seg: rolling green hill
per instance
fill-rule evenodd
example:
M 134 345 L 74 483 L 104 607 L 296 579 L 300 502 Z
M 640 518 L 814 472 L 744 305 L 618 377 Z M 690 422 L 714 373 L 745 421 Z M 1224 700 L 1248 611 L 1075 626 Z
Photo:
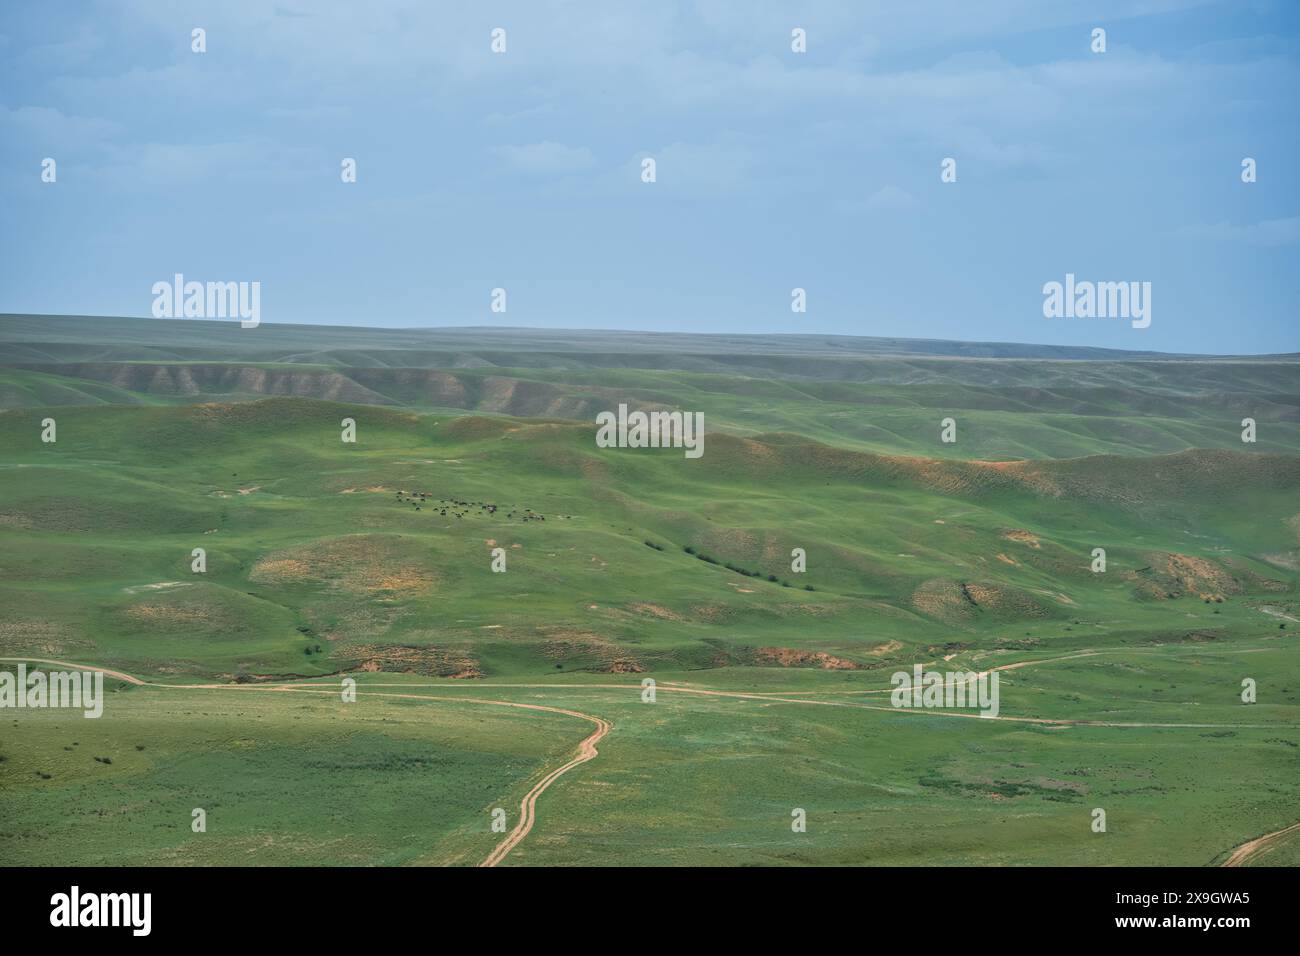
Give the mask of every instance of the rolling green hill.
M 704 412 L 710 430 L 742 435 L 790 432 L 828 444 L 870 451 L 963 459 L 1066 458 L 1100 454 L 1150 455 L 1202 448 L 1241 449 L 1242 419 L 1257 421 L 1259 450 L 1290 454 L 1300 449 L 1300 358 L 1294 355 L 1245 358 L 1169 356 L 1046 347 L 817 336 L 726 336 L 494 329 L 397 330 L 265 325 L 248 331 L 219 321 L 0 316 L 0 407 L 38 407 L 62 404 L 162 404 L 245 401 L 282 396 L 404 407 L 416 410 L 586 421 L 622 402 L 644 409 L 681 409 Z M 959 422 L 955 445 L 938 441 L 939 423 L 950 416 Z
M 221 323 L 2 317 L 0 333 L 0 659 L 69 661 L 119 671 L 101 722 L 60 711 L 3 712 L 0 721 L 0 844 L 37 838 L 58 863 L 480 863 L 503 838 L 488 822 L 503 807 L 513 827 L 531 788 L 571 757 L 594 720 L 613 723 L 595 758 L 559 778 L 537 803 L 537 825 L 506 863 L 1215 864 L 1242 842 L 1293 824 L 1299 775 L 1300 384 L 1295 357 L 1196 358 L 816 337 L 674 337 L 613 333 L 275 328 L 237 348 Z M 993 721 L 889 707 L 890 675 L 919 663 L 930 669 L 1002 670 L 1001 716 Z M 595 414 L 619 405 L 704 412 L 706 450 L 597 448 Z M 1279 841 L 1255 862 L 1293 860 L 1294 846 Z M 189 830 L 192 808 L 209 810 L 208 834 Z M 344 676 L 360 682 L 355 705 L 338 700 Z M 1089 829 L 1095 806 L 1113 821 L 1105 837 Z M 1241 418 L 1257 419 L 1259 442 L 1241 442 Z M 940 419 L 957 419 L 957 442 L 940 442 Z M 808 811 L 808 832 L 790 830 L 792 807 Z M 1259 683 L 1258 703 L 1240 701 L 1245 678 Z M 341 441 L 343 419 L 355 421 L 356 443 Z M 640 696 L 646 678 L 660 689 L 653 705 Z
M 40 622 L 40 645 L 59 655 L 89 639 L 99 658 L 131 669 L 203 675 L 321 673 L 409 656 L 417 672 L 533 673 L 550 668 L 628 670 L 713 666 L 783 655 L 826 653 L 856 668 L 910 660 L 932 646 L 979 639 L 1071 648 L 1099 631 L 1147 642 L 1206 628 L 1277 629 L 1256 605 L 1292 595 L 1300 546 L 1297 528 L 1300 457 L 1259 452 L 1196 451 L 1164 456 L 987 463 L 861 453 L 786 435 L 752 438 L 710 434 L 698 461 L 670 449 L 598 449 L 592 425 L 485 417 L 448 417 L 293 398 L 228 405 L 71 408 L 57 410 L 58 442 L 40 442 L 42 410 L 0 413 L 0 440 L 10 450 L 0 474 L 5 599 L 0 626 L 15 635 Z M 188 572 L 194 547 L 208 550 L 207 574 Z M 1109 552 L 1105 575 L 1088 570 L 1094 546 Z M 492 573 L 488 553 L 507 548 L 508 572 Z M 357 421 L 357 443 L 339 440 L 344 417 Z M 807 573 L 790 571 L 794 548 L 808 552 Z

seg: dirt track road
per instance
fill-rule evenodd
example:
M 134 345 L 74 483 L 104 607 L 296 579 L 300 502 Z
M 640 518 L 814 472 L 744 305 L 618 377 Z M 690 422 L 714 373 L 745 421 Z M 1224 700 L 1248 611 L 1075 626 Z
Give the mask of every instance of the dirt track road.
M 577 755 L 544 775 L 521 799 L 519 822 L 479 866 L 496 867 L 531 831 L 536 823 L 536 800 L 562 775 L 599 755 L 595 745 L 611 731 L 613 725 L 604 718 L 579 711 L 536 704 L 464 696 L 459 693 L 443 694 L 395 693 L 374 688 L 405 687 L 448 689 L 446 684 L 398 682 L 369 682 L 363 692 L 368 696 L 429 701 L 447 701 L 517 708 L 566 715 L 594 723 L 597 729 L 579 743 Z M 1192 723 L 1150 723 L 1004 716 L 984 718 L 977 714 L 947 711 L 903 709 L 854 701 L 826 700 L 791 695 L 799 692 L 756 692 L 724 691 L 659 683 L 656 690 L 692 695 L 756 701 L 768 704 L 787 704 L 866 709 L 902 715 L 1002 721 L 1065 727 L 1150 728 L 1266 728 L 1271 725 Z M 90 665 L 47 659 L 2 657 L 0 662 L 27 662 L 86 671 L 96 671 L 134 685 L 168 689 L 289 692 L 293 693 L 338 694 L 338 685 L 304 681 L 294 683 L 202 684 L 170 684 L 147 681 L 123 672 Z M 640 683 L 477 683 L 476 688 L 600 690 L 640 691 Z M 1235 848 L 1222 866 L 1235 867 L 1299 829 L 1299 823 L 1257 838 Z M 1091 656 L 1100 652 L 1086 651 L 1077 654 L 1005 664 L 988 671 L 1007 671 L 1029 666 Z M 889 690 L 869 690 L 852 692 L 866 694 L 885 693 Z
M 558 714 L 581 719 L 596 725 L 596 729 L 579 744 L 577 755 L 564 764 L 550 771 L 527 792 L 521 801 L 519 822 L 480 866 L 493 867 L 502 861 L 531 831 L 536 821 L 536 803 L 541 794 L 562 775 L 597 756 L 596 744 L 612 730 L 612 724 L 603 718 L 574 710 L 519 702 L 467 697 L 459 695 L 437 695 L 376 692 L 366 690 L 368 696 L 428 701 L 446 701 L 507 707 Z M 338 694 L 337 686 L 274 684 L 169 684 L 146 681 L 123 672 L 90 665 L 46 659 L 3 657 L 0 662 L 25 662 L 83 671 L 101 671 L 106 675 L 133 685 L 171 689 L 210 690 L 259 690 L 285 693 Z
M 1256 854 L 1283 840 L 1289 835 L 1300 830 L 1300 821 L 1282 829 L 1251 840 L 1237 847 L 1220 866 L 1227 867 L 1240 867 Z
M 929 709 L 904 708 L 851 701 L 818 699 L 788 695 L 801 692 L 766 692 L 726 691 L 661 683 L 656 685 L 656 691 L 708 697 L 748 700 L 770 704 L 791 704 L 873 710 L 903 717 L 987 720 L 1064 727 L 1150 728 L 1169 729 L 1271 729 L 1282 726 L 1265 724 L 1109 721 L 1086 719 L 1022 717 L 1003 715 L 985 717 L 977 713 Z M 640 684 L 580 683 L 493 683 L 475 685 L 481 687 L 540 690 L 551 689 L 640 691 Z M 402 682 L 370 682 L 369 687 L 446 687 L 438 684 Z M 826 691 L 830 695 L 891 693 L 889 690 Z M 1002 666 L 993 670 L 1007 670 L 1041 662 L 1032 661 Z
M 570 712 L 597 722 L 597 729 L 580 743 L 578 755 L 565 764 L 546 775 L 526 794 L 521 803 L 521 816 L 516 826 L 480 866 L 485 867 L 495 867 L 532 830 L 535 820 L 535 806 L 537 798 L 559 777 L 575 767 L 592 759 L 598 755 L 595 745 L 612 729 L 612 725 L 606 720 L 575 712 Z
M 77 664 L 63 661 L 40 659 L 25 657 L 2 657 L 0 662 L 27 663 L 35 663 L 86 671 L 99 671 L 110 677 L 138 686 L 144 686 L 150 683 L 132 675 L 98 666 Z

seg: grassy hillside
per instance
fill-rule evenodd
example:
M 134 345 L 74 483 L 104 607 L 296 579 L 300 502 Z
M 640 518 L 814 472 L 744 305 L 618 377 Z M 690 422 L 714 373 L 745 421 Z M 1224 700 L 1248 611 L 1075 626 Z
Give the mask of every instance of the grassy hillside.
M 1259 451 L 1300 452 L 1300 362 L 1297 357 L 1189 358 L 1101 350 L 808 336 L 725 336 L 492 329 L 391 330 L 269 325 L 245 331 L 230 323 L 0 316 L 0 383 L 0 408 L 93 404 L 164 404 L 246 401 L 280 395 L 431 411 L 593 422 L 597 413 L 624 402 L 643 409 L 703 411 L 709 430 L 747 436 L 786 431 L 828 444 L 870 451 L 959 459 L 1066 458 L 1100 454 L 1150 455 L 1200 448 L 1242 449 L 1241 420 L 1257 421 Z M 951 416 L 958 424 L 957 443 L 939 442 L 940 421 Z
M 287 399 L 220 406 L 70 408 L 57 410 L 58 442 L 39 442 L 41 411 L 0 413 L 0 439 L 10 451 L 0 471 L 3 601 L 0 651 L 83 655 L 156 674 L 310 674 L 394 663 L 418 673 L 535 673 L 549 669 L 639 670 L 758 663 L 822 652 L 853 667 L 888 666 L 949 643 L 1013 641 L 1022 646 L 1073 648 L 1102 634 L 1119 641 L 1183 640 L 1191 631 L 1276 631 L 1261 605 L 1293 599 L 1300 544 L 1296 503 L 1300 458 L 1256 452 L 1190 452 L 1166 456 L 993 464 L 865 454 L 786 436 L 752 439 L 710 434 L 703 459 L 687 460 L 676 450 L 597 449 L 592 425 L 434 415 Z M 207 549 L 207 574 L 190 573 L 191 549 Z M 1088 570 L 1095 546 L 1108 550 L 1107 573 Z M 344 417 L 357 420 L 357 444 L 339 441 Z M 490 571 L 490 551 L 506 548 L 507 573 Z M 794 548 L 808 552 L 807 573 L 790 571 Z
M 1201 363 L 1193 370 L 1173 365 L 1123 366 L 1124 376 L 1086 366 L 1072 368 L 1075 384 L 1048 384 L 1066 373 L 1045 362 L 1021 371 L 1020 379 L 1041 379 L 1042 385 L 964 383 L 963 378 L 994 380 L 984 368 L 918 369 L 919 382 L 836 382 L 817 379 L 767 379 L 672 371 L 562 372 L 552 370 L 448 371 L 433 369 L 338 369 L 293 365 L 249 366 L 228 364 L 72 363 L 63 365 L 23 366 L 0 371 L 0 405 L 12 407 L 88 404 L 164 404 L 243 401 L 278 395 L 407 407 L 424 411 L 462 412 L 592 422 L 600 411 L 625 403 L 644 410 L 675 409 L 704 412 L 708 429 L 739 435 L 789 432 L 844 447 L 952 458 L 1063 458 L 1105 453 L 1132 455 L 1167 453 L 1195 448 L 1242 449 L 1241 420 L 1250 417 L 1258 424 L 1257 449 L 1293 453 L 1300 445 L 1300 397 L 1290 392 L 1299 365 L 1259 366 Z M 950 416 L 959 424 L 956 443 L 939 441 L 940 422 Z
M 21 840 L 31 859 L 82 865 L 400 865 L 434 854 L 441 863 L 477 863 L 496 842 L 489 825 L 491 810 L 510 801 L 522 780 L 563 754 L 575 733 L 572 718 L 438 701 L 435 720 L 429 719 L 429 704 L 377 699 L 351 710 L 341 709 L 337 694 L 178 694 L 120 684 L 113 693 L 106 719 L 96 721 L 59 711 L 23 712 L 22 734 L 8 724 L 0 733 L 0 847 Z M 191 830 L 195 808 L 206 811 L 206 833 Z
M 701 339 L 569 333 L 280 329 L 236 349 L 221 323 L 163 323 L 92 320 L 0 319 L 0 658 L 69 661 L 122 670 L 150 683 L 115 682 L 101 722 L 60 711 L 6 711 L 0 722 L 0 852 L 38 839 L 43 863 L 478 864 L 500 843 L 489 816 L 499 806 L 515 826 L 528 791 L 570 760 L 595 721 L 613 723 L 595 758 L 557 779 L 537 803 L 537 825 L 506 859 L 507 864 L 1216 864 L 1242 843 L 1296 823 L 1300 676 L 1294 645 L 1300 626 L 1300 394 L 1293 357 L 1242 360 L 1087 355 L 969 346 L 802 337 Z M 890 708 L 890 674 L 913 666 L 1000 671 L 1000 718 Z M 596 448 L 594 416 L 619 404 L 705 412 L 705 453 Z M 1271 842 L 1250 863 L 1286 864 L 1298 851 L 1293 838 Z M 1240 442 L 1241 417 L 1259 421 L 1259 442 Z M 957 443 L 939 441 L 939 420 L 957 418 Z M 208 834 L 189 830 L 193 807 L 209 811 Z M 343 677 L 359 680 L 358 702 L 341 703 Z M 1241 702 L 1243 679 L 1257 681 L 1258 703 Z M 790 830 L 793 809 L 808 811 L 808 832 Z M 1107 834 L 1089 828 L 1096 807 L 1108 812 Z M 340 441 L 342 419 L 355 420 L 357 442 Z M 654 704 L 640 696 L 644 678 L 659 682 Z M 1091 570 L 1094 548 L 1106 549 L 1106 572 Z M 57 442 L 40 440 L 46 418 L 57 422 Z M 193 549 L 205 550 L 206 572 L 192 571 Z

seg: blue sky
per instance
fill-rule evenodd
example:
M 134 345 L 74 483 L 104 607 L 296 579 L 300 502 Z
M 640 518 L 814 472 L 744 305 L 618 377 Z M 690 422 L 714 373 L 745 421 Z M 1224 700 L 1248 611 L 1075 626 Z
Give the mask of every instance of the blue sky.
M 404 326 L 489 325 L 892 335 L 1226 353 L 1300 350 L 1295 304 L 1300 287 L 1300 4 L 1285 1 L 1003 0 L 932 2 L 479 2 L 64 2 L 0 7 L 0 311 L 149 315 L 152 284 L 182 271 L 188 279 L 262 282 L 262 321 Z M 1085 280 L 1152 282 L 1152 326 L 1134 330 L 1126 320 L 1044 318 L 1042 286 L 1070 272 Z M 493 287 L 508 290 L 508 313 L 488 311 Z M 807 289 L 808 313 L 791 314 L 791 288 Z M 357 159 L 358 183 L 340 182 L 341 158 Z M 807 30 L 808 53 L 790 52 L 791 28 Z M 1258 183 L 1241 183 L 1241 159 L 1257 159 Z M 958 182 L 940 183 L 942 158 L 957 159 Z M 191 28 L 207 30 L 207 53 L 190 52 Z M 641 183 L 640 160 L 655 157 L 658 182 Z M 1107 53 L 1090 52 L 1092 28 L 1107 29 Z M 489 51 L 492 28 L 507 30 L 507 53 Z M 57 184 L 41 183 L 42 158 L 57 160 Z

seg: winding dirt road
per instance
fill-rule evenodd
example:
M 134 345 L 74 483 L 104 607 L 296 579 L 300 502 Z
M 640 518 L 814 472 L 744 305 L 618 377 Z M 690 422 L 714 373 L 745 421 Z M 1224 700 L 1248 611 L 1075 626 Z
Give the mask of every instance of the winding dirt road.
M 595 746 L 613 727 L 607 720 L 575 712 L 568 712 L 596 722 L 598 728 L 580 743 L 578 755 L 565 764 L 546 775 L 526 794 L 521 803 L 521 816 L 515 827 L 480 866 L 485 867 L 495 867 L 532 830 L 535 820 L 535 806 L 537 798 L 559 777 L 575 767 L 592 759 L 599 754 Z
M 597 728 L 578 745 L 578 753 L 565 763 L 545 774 L 521 799 L 519 822 L 479 866 L 495 867 L 531 832 L 537 819 L 536 804 L 539 797 L 562 775 L 599 755 L 595 745 L 613 729 L 610 720 L 575 710 L 536 704 L 464 696 L 460 694 L 422 694 L 376 691 L 381 687 L 411 687 L 447 689 L 447 685 L 403 682 L 370 682 L 364 689 L 368 696 L 429 701 L 446 701 L 508 707 L 559 714 L 585 720 Z M 795 695 L 799 691 L 769 692 L 725 691 L 660 683 L 656 690 L 701 696 L 755 701 L 771 704 L 791 704 L 875 710 L 900 715 L 992 720 L 1068 727 L 1151 728 L 1265 728 L 1278 725 L 1131 722 L 1004 716 L 985 718 L 979 714 L 932 710 L 917 710 L 852 701 L 814 699 Z M 205 684 L 172 684 L 147 681 L 124 672 L 91 665 L 46 659 L 0 657 L 0 662 L 26 662 L 86 671 L 102 671 L 105 675 L 138 686 L 188 690 L 202 689 L 337 694 L 339 685 L 311 682 L 248 684 L 211 683 Z M 480 688 L 602 690 L 640 691 L 640 683 L 551 683 L 480 683 L 473 686 Z M 1278 831 L 1258 837 L 1234 849 L 1222 866 L 1234 867 L 1300 829 L 1300 822 Z M 1004 664 L 981 673 L 1013 670 L 1029 666 L 1091 656 L 1105 652 L 1085 651 L 1076 654 Z M 828 694 L 884 694 L 892 691 L 870 689 L 853 691 L 833 691 Z
M 552 713 L 581 719 L 596 725 L 596 730 L 580 742 L 576 756 L 548 773 L 527 792 L 521 801 L 519 822 L 480 866 L 493 867 L 502 861 L 531 831 L 536 821 L 536 801 L 560 776 L 599 755 L 595 744 L 612 730 L 611 722 L 600 717 L 574 710 L 527 703 L 449 695 L 437 695 L 376 692 L 366 690 L 368 696 L 430 701 L 447 701 L 507 707 Z M 100 671 L 106 675 L 133 685 L 170 689 L 235 690 L 271 691 L 284 693 L 337 694 L 338 688 L 318 685 L 264 684 L 170 684 L 147 681 L 123 672 L 90 665 L 47 659 L 2 657 L 0 662 L 20 662 L 41 664 L 82 671 Z
M 1240 867 L 1256 854 L 1283 840 L 1289 835 L 1300 830 L 1300 821 L 1282 829 L 1251 840 L 1235 848 L 1221 866 L 1226 867 Z
M 1023 717 L 1003 715 L 985 717 L 978 713 L 930 709 L 904 708 L 850 701 L 828 700 L 789 696 L 799 691 L 773 692 L 726 691 L 659 683 L 655 686 L 657 691 L 709 697 L 749 700 L 771 704 L 794 704 L 871 710 L 906 717 L 986 720 L 1066 727 L 1146 728 L 1165 729 L 1275 729 L 1284 725 L 1268 724 L 1160 722 L 1108 721 L 1085 719 Z M 481 684 L 476 686 L 508 689 L 552 689 L 640 691 L 640 684 L 588 683 L 503 683 Z M 436 684 L 403 682 L 393 683 L 368 683 L 369 687 L 446 687 Z M 829 691 L 827 695 L 892 693 L 887 690 Z M 1007 669 L 1039 662 L 1032 661 L 998 668 Z

